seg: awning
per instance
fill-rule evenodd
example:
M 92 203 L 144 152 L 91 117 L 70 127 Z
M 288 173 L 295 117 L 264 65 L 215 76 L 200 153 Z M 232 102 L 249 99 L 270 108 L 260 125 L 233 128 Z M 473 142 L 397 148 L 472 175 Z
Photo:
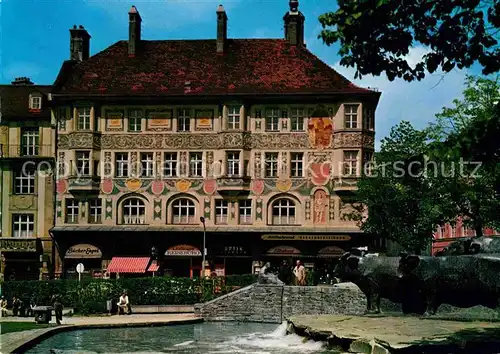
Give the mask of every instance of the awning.
M 107 269 L 107 273 L 145 273 L 147 268 L 150 261 L 150 257 L 113 257 Z
M 266 255 L 269 256 L 281 256 L 279 257 L 286 256 L 296 256 L 301 255 L 301 252 L 296 248 L 289 246 L 279 246 L 271 248 L 267 251 Z
M 157 261 L 153 261 L 149 266 L 147 270 L 149 272 L 155 272 L 159 270 L 159 265 L 155 262 Z

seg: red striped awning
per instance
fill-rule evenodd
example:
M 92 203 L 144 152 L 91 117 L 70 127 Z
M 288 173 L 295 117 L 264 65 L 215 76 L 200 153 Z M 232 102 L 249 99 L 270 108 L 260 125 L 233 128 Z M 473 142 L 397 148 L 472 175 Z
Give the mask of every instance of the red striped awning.
M 107 269 L 107 273 L 145 273 L 147 268 L 150 261 L 150 257 L 113 257 Z
M 153 261 L 149 266 L 147 271 L 150 272 L 155 272 L 159 270 L 159 265 L 155 262 L 157 261 Z

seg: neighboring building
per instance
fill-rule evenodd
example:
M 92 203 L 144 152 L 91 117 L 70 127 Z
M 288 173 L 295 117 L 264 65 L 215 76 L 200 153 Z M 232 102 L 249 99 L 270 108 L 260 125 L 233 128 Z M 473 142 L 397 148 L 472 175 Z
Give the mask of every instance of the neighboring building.
M 442 250 L 446 247 L 451 243 L 461 238 L 473 237 L 476 236 L 476 231 L 473 229 L 464 226 L 462 219 L 459 217 L 455 225 L 445 224 L 439 227 L 433 235 L 432 252 L 433 255 Z M 500 231 L 489 228 L 485 228 L 483 231 L 483 236 L 500 236 Z
M 48 96 L 51 86 L 34 85 L 28 77 L 18 78 L 9 85 L 0 85 L 0 232 L 1 271 L 5 279 L 29 280 L 47 277 L 53 257 L 52 244 L 48 231 L 54 226 L 54 200 L 55 194 L 53 170 L 55 162 L 55 145 Z
M 206 229 L 207 260 L 218 274 L 249 273 L 258 269 L 261 261 L 300 258 L 309 265 L 327 258 L 337 257 L 348 247 L 370 245 L 373 241 L 346 217 L 353 210 L 354 194 L 362 163 L 372 159 L 374 148 L 374 114 L 381 93 L 354 85 L 306 49 L 304 42 L 304 16 L 298 10 L 298 1 L 292 1 L 285 17 L 285 39 L 227 39 L 227 16 L 222 6 L 217 9 L 217 38 L 213 40 L 141 40 L 141 16 L 133 6 L 129 13 L 129 40 L 117 42 L 94 56 L 89 56 L 90 36 L 82 26 L 71 29 L 71 60 L 64 63 L 52 90 L 54 111 L 58 119 L 58 152 L 57 217 L 53 232 L 65 261 L 63 273 L 73 273 L 77 263 L 82 262 L 88 271 L 107 269 L 113 257 L 136 256 L 135 264 L 119 264 L 119 258 L 112 261 L 113 272 L 136 271 L 145 273 L 152 248 L 158 255 L 159 272 L 181 276 L 199 275 L 202 257 L 204 225 Z

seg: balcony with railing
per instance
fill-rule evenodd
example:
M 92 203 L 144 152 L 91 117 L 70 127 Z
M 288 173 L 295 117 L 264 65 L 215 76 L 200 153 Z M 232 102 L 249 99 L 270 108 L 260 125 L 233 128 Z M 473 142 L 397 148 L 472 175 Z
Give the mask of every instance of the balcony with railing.
M 55 158 L 54 150 L 53 146 L 49 144 L 47 145 L 18 145 L 4 144 L 0 144 L 0 158 Z

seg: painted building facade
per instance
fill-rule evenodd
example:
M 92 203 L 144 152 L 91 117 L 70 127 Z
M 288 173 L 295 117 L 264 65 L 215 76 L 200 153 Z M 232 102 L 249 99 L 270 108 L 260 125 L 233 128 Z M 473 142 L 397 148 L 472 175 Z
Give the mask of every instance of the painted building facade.
M 339 256 L 345 248 L 373 243 L 347 216 L 354 211 L 356 183 L 364 164 L 372 159 L 374 148 L 374 119 L 380 93 L 354 85 L 306 49 L 303 38 L 304 19 L 296 1 L 291 1 L 285 16 L 285 39 L 229 39 L 227 35 L 227 14 L 221 5 L 217 10 L 217 38 L 213 40 L 178 40 L 150 41 L 141 39 L 141 18 L 135 6 L 129 12 L 129 39 L 116 43 L 94 56 L 89 53 L 90 34 L 81 26 L 71 29 L 71 60 L 64 63 L 52 90 L 53 113 L 57 118 L 57 173 L 56 223 L 53 232 L 64 260 L 60 273 L 71 276 L 77 263 L 82 262 L 88 271 L 97 274 L 108 267 L 114 256 L 142 257 L 154 255 L 159 273 L 180 276 L 191 276 L 200 274 L 204 234 L 208 266 L 219 274 L 249 273 L 258 269 L 262 261 L 300 258 L 310 265 L 323 259 Z
M 52 172 L 55 162 L 55 145 L 48 96 L 50 86 L 34 85 L 29 78 L 18 78 L 9 85 L 0 85 L 0 202 L 0 230 L 1 274 L 5 280 L 29 280 L 46 278 L 53 260 L 58 257 L 53 254 L 52 243 L 49 233 L 54 224 L 55 180 Z
M 439 227 L 433 235 L 432 251 L 432 255 L 434 255 L 440 251 L 441 251 L 451 243 L 456 240 L 461 238 L 465 238 L 472 237 L 476 236 L 476 232 L 473 228 L 465 227 L 461 217 L 459 217 L 455 225 L 445 224 Z M 500 236 L 500 232 L 491 228 L 483 228 L 483 236 Z

